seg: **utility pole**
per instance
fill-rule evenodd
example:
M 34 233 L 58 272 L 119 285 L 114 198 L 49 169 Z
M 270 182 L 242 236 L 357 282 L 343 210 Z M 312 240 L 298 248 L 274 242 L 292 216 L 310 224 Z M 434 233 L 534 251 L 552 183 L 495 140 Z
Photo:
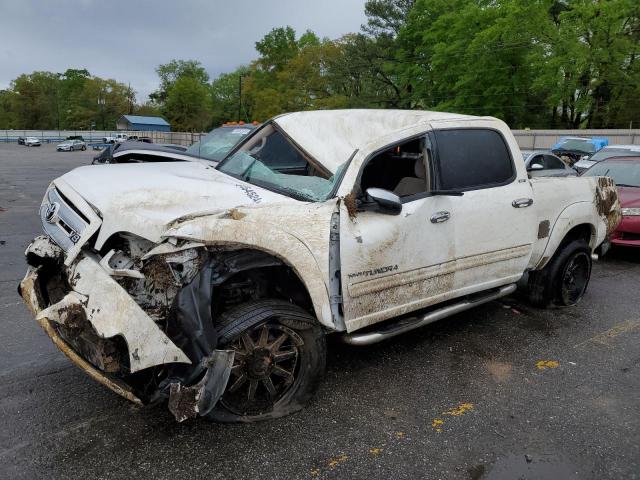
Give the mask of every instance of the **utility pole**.
M 127 95 L 129 102 L 129 110 L 128 112 L 131 116 L 133 113 L 134 96 L 130 86 L 130 82 L 128 82 L 128 86 Z
M 242 80 L 244 75 L 241 72 L 239 75 L 239 96 L 238 115 L 238 119 L 236 120 L 240 121 L 242 118 Z
M 105 130 L 105 126 L 104 111 L 105 99 L 102 95 L 102 93 L 101 93 L 98 99 L 98 105 L 100 106 L 102 123 L 102 128 L 103 132 Z

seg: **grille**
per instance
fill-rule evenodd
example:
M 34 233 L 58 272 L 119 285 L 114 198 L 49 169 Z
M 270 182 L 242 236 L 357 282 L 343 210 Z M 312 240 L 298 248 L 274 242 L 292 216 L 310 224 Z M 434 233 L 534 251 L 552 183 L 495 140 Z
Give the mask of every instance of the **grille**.
M 55 188 L 51 188 L 47 193 L 46 200 L 42 205 L 40 209 L 40 215 L 45 233 L 59 246 L 67 253 L 80 239 L 88 224 L 85 218 L 78 213 Z
M 636 241 L 640 240 L 640 233 L 621 232 L 623 233 L 619 236 L 624 240 L 632 241 Z

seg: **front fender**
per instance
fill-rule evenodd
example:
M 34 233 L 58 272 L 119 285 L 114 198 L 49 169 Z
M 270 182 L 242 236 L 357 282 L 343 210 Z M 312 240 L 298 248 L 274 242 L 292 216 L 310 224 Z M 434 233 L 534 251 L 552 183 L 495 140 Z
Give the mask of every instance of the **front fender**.
M 163 236 L 188 240 L 207 245 L 234 245 L 263 251 L 277 257 L 294 270 L 305 286 L 312 301 L 315 314 L 321 324 L 331 329 L 336 329 L 331 312 L 328 291 L 320 268 L 315 257 L 307 245 L 293 234 L 284 230 L 274 223 L 262 220 L 258 221 L 245 218 L 241 221 L 230 218 L 223 218 L 199 217 L 184 222 L 168 230 Z

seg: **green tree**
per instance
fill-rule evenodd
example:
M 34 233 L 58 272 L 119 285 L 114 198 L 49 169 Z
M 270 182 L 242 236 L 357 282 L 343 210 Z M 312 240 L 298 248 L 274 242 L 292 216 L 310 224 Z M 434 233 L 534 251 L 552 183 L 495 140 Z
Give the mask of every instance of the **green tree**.
M 14 103 L 13 97 L 14 93 L 10 90 L 0 90 L 0 129 L 7 129 L 16 128 L 15 121 L 15 115 L 13 114 L 12 107 Z
M 241 77 L 249 77 L 251 74 L 251 67 L 243 66 L 230 73 L 221 74 L 211 83 L 212 117 L 212 122 L 214 126 L 229 121 L 252 121 L 251 114 L 246 101 L 241 106 L 240 97 L 240 87 Z M 245 81 L 243 78 L 243 85 Z
M 552 22 L 547 23 L 547 37 L 546 42 L 549 53 L 547 64 L 542 66 L 535 85 L 538 89 L 547 93 L 549 107 L 553 110 L 552 123 L 559 126 L 596 128 L 628 126 L 634 119 L 638 120 L 640 105 L 637 94 L 640 88 L 640 67 L 637 59 L 640 47 L 640 4 L 632 0 L 618 0 L 598 1 L 576 0 L 564 2 L 554 2 L 552 9 Z
M 298 53 L 299 45 L 296 39 L 296 32 L 291 26 L 274 28 L 259 41 L 254 44 L 260 56 L 256 64 L 265 71 L 281 71 L 292 58 Z
M 169 91 L 175 82 L 179 79 L 187 77 L 191 78 L 203 85 L 209 83 L 209 75 L 199 61 L 193 60 L 177 60 L 173 59 L 169 63 L 160 65 L 156 68 L 156 72 L 160 78 L 160 87 L 157 91 L 150 94 L 151 100 L 160 104 L 164 103 L 167 99 Z
M 167 98 L 162 111 L 175 130 L 182 131 L 203 131 L 207 129 L 211 126 L 210 92 L 208 87 L 196 78 L 188 76 L 176 79 L 167 93 Z
M 365 4 L 365 13 L 367 17 L 367 23 L 362 26 L 362 30 L 366 33 L 376 38 L 384 36 L 391 37 L 396 37 L 405 23 L 406 19 L 416 0 L 367 0 Z
M 56 123 L 57 118 L 56 109 L 56 92 L 59 79 L 57 74 L 49 72 L 34 72 L 28 75 L 24 74 L 12 81 L 11 89 L 14 94 L 11 98 L 12 102 L 11 107 L 14 117 L 14 123 L 17 128 L 43 129 L 53 127 Z
M 81 128 L 74 120 L 80 116 L 80 112 L 88 107 L 82 104 L 83 98 L 83 93 L 87 82 L 91 77 L 90 73 L 85 69 L 67 69 L 64 73 L 59 75 L 59 80 L 56 91 L 56 128 L 67 129 Z

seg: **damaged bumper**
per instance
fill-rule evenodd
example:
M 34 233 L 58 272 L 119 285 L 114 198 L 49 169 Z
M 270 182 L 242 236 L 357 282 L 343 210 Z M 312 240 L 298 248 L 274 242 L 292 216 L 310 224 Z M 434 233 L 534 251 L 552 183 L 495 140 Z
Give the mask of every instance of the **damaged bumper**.
M 75 364 L 97 381 L 128 400 L 140 405 L 168 399 L 170 409 L 178 421 L 205 414 L 214 407 L 226 386 L 233 361 L 233 352 L 209 349 L 206 353 L 190 357 L 170 337 L 136 302 L 102 265 L 99 259 L 91 254 L 83 252 L 68 266 L 63 265 L 63 251 L 46 237 L 37 237 L 25 252 L 30 266 L 19 287 L 20 294 L 40 325 L 58 348 Z M 149 389 L 149 378 L 154 380 L 154 388 Z M 179 337 L 184 338 L 190 332 L 180 332 Z

